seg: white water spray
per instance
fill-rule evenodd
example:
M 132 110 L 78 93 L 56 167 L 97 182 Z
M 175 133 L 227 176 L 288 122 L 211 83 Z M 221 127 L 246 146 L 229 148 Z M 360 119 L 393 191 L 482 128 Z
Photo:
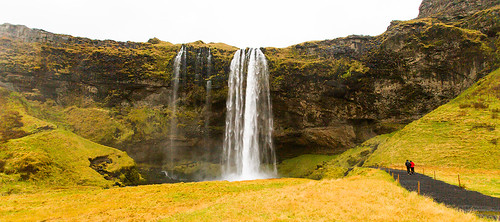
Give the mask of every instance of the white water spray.
M 228 85 L 228 98 L 226 104 L 227 109 L 225 135 L 223 147 L 223 179 L 228 180 L 247 180 L 277 177 L 275 150 L 272 141 L 273 119 L 271 111 L 272 110 L 270 98 L 267 61 L 260 49 L 249 49 L 247 53 L 245 50 L 238 50 L 235 54 L 231 63 Z

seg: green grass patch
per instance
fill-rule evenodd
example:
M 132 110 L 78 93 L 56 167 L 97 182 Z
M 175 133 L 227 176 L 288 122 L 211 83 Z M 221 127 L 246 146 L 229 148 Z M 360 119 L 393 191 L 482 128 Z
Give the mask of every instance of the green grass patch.
M 348 171 L 356 168 L 362 166 L 364 162 L 373 152 L 377 148 L 379 144 L 385 141 L 394 134 L 384 134 L 373 138 L 354 148 L 348 150 L 341 154 L 336 156 L 329 161 L 323 163 L 317 166 L 315 170 L 307 176 L 307 178 L 314 179 L 324 179 L 328 178 L 330 179 L 341 178 L 347 176 Z
M 279 175 L 282 177 L 305 178 L 307 177 L 320 165 L 335 158 L 337 156 L 305 154 L 307 155 L 302 155 L 297 157 L 285 160 L 279 164 L 278 169 Z
M 123 121 L 118 120 L 113 117 L 109 110 L 96 108 L 88 108 L 70 107 L 64 110 L 65 115 L 64 122 L 69 125 L 71 130 L 79 135 L 92 141 L 102 144 L 112 146 L 120 144 L 129 139 L 134 133 L 129 124 L 123 123 Z

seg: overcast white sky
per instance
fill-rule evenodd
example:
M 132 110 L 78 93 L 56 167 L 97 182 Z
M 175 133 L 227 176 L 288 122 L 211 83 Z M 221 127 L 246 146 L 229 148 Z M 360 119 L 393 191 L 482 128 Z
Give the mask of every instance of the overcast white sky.
M 408 20 L 417 17 L 421 0 L 262 0 L 139 0 L 135 1 L 123 0 L 0 0 L 0 23 L 22 24 L 32 28 L 39 28 L 51 32 L 96 39 L 110 39 L 120 41 L 129 41 L 144 42 L 153 37 L 174 43 L 185 43 L 200 40 L 207 42 L 222 42 L 239 47 L 284 47 L 306 41 L 330 39 L 347 36 L 353 34 L 374 36 L 383 33 L 392 20 Z

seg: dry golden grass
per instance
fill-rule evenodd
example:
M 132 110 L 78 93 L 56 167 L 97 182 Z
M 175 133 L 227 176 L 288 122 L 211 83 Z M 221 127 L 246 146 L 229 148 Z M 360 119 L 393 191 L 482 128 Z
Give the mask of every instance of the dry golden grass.
M 395 184 L 386 173 L 372 169 L 367 169 L 357 176 L 339 180 L 325 180 L 317 181 L 301 179 L 278 179 L 236 182 L 209 182 L 154 185 L 103 190 L 87 189 L 46 192 L 35 194 L 0 196 L 0 221 L 39 221 L 43 220 L 66 221 L 227 221 L 359 221 L 482 221 L 476 216 L 457 211 L 436 203 L 430 199 L 407 191 Z

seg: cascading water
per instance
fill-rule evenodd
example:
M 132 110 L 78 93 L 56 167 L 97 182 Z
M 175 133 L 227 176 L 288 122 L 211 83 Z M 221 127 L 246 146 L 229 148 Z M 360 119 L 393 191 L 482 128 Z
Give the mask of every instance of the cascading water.
M 209 129 L 211 114 L 212 104 L 211 99 L 212 81 L 207 79 L 206 86 L 206 90 L 205 111 L 205 117 L 204 128 L 205 132 L 204 139 L 204 143 L 206 152 L 210 152 L 211 148 L 209 143 L 210 133 L 210 129 Z M 206 78 L 208 79 L 212 76 L 211 75 L 212 57 L 210 49 L 208 50 L 207 63 L 207 69 Z
M 170 103 L 170 107 L 172 115 L 170 122 L 170 145 L 168 151 L 168 160 L 169 160 L 167 165 L 170 170 L 167 176 L 173 179 L 175 176 L 173 171 L 174 167 L 175 145 L 175 140 L 178 134 L 177 129 L 177 105 L 179 85 L 181 72 L 181 67 L 183 63 L 186 59 L 186 50 L 183 45 L 175 58 L 174 63 L 174 71 L 172 75 L 173 77 L 172 81 L 173 85 L 173 90 Z
M 210 78 L 212 70 L 212 56 L 211 51 L 212 50 L 208 49 L 207 65 L 207 78 Z
M 248 49 L 248 53 L 243 49 L 236 52 L 231 62 L 229 79 L 228 84 L 228 98 L 226 104 L 227 109 L 225 134 L 222 159 L 223 163 L 223 179 L 230 180 L 247 180 L 277 177 L 275 150 L 272 141 L 273 119 L 269 88 L 269 75 L 267 65 L 267 61 L 260 49 Z
M 209 144 L 210 132 L 209 127 L 210 123 L 211 111 L 212 104 L 211 101 L 211 97 L 212 81 L 210 80 L 207 81 L 206 90 L 205 110 L 204 130 L 205 130 L 204 140 L 205 150 L 206 152 L 210 152 L 210 148 L 211 148 Z

